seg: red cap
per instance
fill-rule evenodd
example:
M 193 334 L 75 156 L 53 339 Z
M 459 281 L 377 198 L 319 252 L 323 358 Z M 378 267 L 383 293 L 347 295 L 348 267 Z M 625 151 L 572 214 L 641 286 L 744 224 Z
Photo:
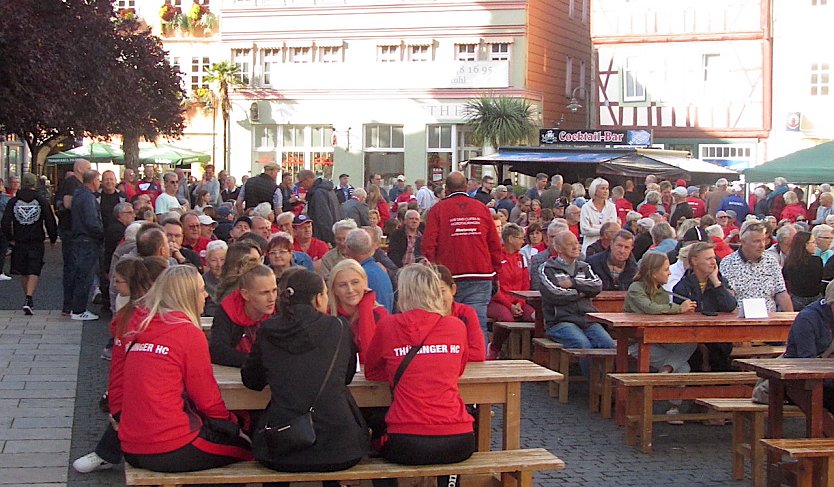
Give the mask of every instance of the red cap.
M 683 179 L 677 179 L 676 183 L 676 187 L 684 187 L 684 189 L 687 185 L 686 181 Z

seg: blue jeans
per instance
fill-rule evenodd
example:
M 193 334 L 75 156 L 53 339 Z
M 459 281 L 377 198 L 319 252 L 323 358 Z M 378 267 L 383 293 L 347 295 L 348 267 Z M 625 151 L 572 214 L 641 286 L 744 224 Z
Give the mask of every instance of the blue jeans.
M 70 312 L 72 308 L 73 288 L 75 277 L 75 256 L 73 250 L 72 234 L 70 230 L 59 229 L 59 233 L 61 244 L 63 263 L 63 274 L 62 278 L 63 290 L 63 300 L 62 311 L 66 312 Z
M 487 325 L 487 310 L 492 291 L 492 282 L 488 280 L 456 280 L 457 290 L 454 299 L 457 302 L 468 305 L 474 308 L 477 314 L 483 334 L 484 334 L 485 346 L 488 344 Z
M 567 322 L 560 322 L 550 327 L 545 331 L 548 338 L 563 345 L 565 348 L 574 349 L 605 348 L 615 348 L 615 343 L 603 326 L 597 323 L 593 323 L 584 329 L 573 323 Z M 589 375 L 590 360 L 586 359 L 580 359 L 580 366 L 584 375 Z
M 90 294 L 91 287 L 93 283 L 93 278 L 97 271 L 99 266 L 99 258 L 101 254 L 101 245 L 97 242 L 87 239 L 74 241 L 73 251 L 76 265 L 73 285 L 72 300 L 72 313 L 77 314 L 83 313 L 86 309 Z

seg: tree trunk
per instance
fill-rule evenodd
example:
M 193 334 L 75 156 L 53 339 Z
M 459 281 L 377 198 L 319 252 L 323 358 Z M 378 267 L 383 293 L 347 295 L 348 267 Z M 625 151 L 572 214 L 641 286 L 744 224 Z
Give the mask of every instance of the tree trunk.
M 138 169 L 139 161 L 139 149 L 138 145 L 139 141 L 139 137 L 138 133 L 124 133 L 123 138 L 122 148 L 124 155 L 124 161 L 125 167 L 135 170 Z
M 228 162 L 229 155 L 228 142 L 228 136 L 229 114 L 224 111 L 223 116 L 223 165 L 222 169 L 228 172 L 229 171 Z

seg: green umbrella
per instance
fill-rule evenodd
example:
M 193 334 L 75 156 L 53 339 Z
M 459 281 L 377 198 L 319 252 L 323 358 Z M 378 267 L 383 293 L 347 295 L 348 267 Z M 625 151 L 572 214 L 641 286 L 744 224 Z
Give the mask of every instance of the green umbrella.
M 139 163 L 144 164 L 181 165 L 195 163 L 206 163 L 211 160 L 211 156 L 207 154 L 166 144 L 157 144 L 139 149 Z
M 771 182 L 777 177 L 784 177 L 789 183 L 804 184 L 813 184 L 834 181 L 834 142 L 827 142 L 788 154 L 743 171 L 747 182 Z
M 118 147 L 114 145 L 105 143 L 95 142 L 94 143 L 75 148 L 67 151 L 52 155 L 47 158 L 47 163 L 56 165 L 71 164 L 81 159 L 85 159 L 93 163 L 101 163 L 105 162 L 124 163 L 124 152 Z

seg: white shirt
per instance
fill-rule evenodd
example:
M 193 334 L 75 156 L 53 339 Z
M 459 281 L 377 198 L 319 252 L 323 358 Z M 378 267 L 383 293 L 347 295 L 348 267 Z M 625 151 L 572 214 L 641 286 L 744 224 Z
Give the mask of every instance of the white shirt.
M 434 205 L 436 201 L 433 191 L 427 186 L 423 186 L 417 191 L 416 195 L 416 199 L 418 203 L 418 207 L 422 210 L 428 210 Z
M 181 208 L 181 205 L 175 196 L 168 195 L 167 193 L 161 193 L 157 198 L 155 202 L 155 214 L 165 214 L 173 209 L 177 209 Z
M 686 270 L 681 259 L 678 259 L 676 263 L 670 266 L 670 276 L 666 284 L 661 287 L 670 293 L 672 293 L 674 287 L 682 278 L 685 274 Z M 672 299 L 670 295 L 670 303 Z
M 617 212 L 614 204 L 607 200 L 602 211 L 598 211 L 592 201 L 589 201 L 581 207 L 580 216 L 580 229 L 583 239 L 582 254 L 586 253 L 588 246 L 599 240 L 601 226 L 607 222 L 618 222 Z

